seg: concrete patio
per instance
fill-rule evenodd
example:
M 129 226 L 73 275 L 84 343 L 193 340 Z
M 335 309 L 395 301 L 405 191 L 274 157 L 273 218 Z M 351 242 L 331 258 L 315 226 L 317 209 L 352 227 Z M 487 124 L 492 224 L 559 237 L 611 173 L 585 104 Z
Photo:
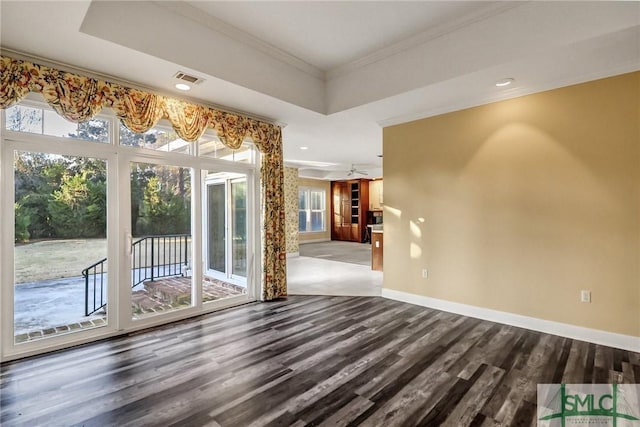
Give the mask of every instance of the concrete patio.
M 62 334 L 82 329 L 87 329 L 106 325 L 106 312 L 102 310 L 90 316 L 84 316 L 84 292 L 85 282 L 83 277 L 67 278 L 41 281 L 16 285 L 14 289 L 14 334 L 16 343 Z M 191 302 L 191 278 L 178 276 L 149 281 L 138 285 L 132 289 L 132 304 L 133 318 L 139 318 L 150 314 L 163 312 L 189 306 Z M 246 293 L 246 288 L 207 277 L 203 282 L 203 301 L 206 302 L 230 297 Z

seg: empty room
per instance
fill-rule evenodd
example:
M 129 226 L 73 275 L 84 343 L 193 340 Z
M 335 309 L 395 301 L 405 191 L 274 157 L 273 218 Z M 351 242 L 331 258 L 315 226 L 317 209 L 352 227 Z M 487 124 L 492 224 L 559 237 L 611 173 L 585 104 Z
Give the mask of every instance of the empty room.
M 611 426 L 640 427 L 640 2 L 410 1 L 0 1 L 0 298 L 0 426 Z

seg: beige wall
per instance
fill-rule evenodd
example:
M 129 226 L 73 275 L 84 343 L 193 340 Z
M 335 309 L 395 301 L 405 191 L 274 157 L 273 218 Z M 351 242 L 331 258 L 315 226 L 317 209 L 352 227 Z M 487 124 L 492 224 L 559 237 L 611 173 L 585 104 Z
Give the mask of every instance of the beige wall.
M 434 117 L 384 129 L 385 288 L 548 320 L 640 337 L 640 73 L 636 72 Z M 579 302 L 580 289 L 592 290 L 592 304 Z M 429 279 L 421 279 L 422 268 L 429 268 Z
M 319 232 L 299 233 L 298 237 L 300 242 L 303 243 L 307 241 L 326 240 L 331 240 L 331 235 L 330 231 L 331 223 L 331 209 L 330 198 L 331 186 L 329 181 L 325 181 L 305 178 L 298 178 L 298 187 L 311 187 L 324 189 L 326 194 L 326 232 Z
M 299 219 L 298 214 L 298 169 L 285 167 L 284 170 L 284 185 L 285 207 L 285 221 L 286 243 L 286 249 L 287 253 L 296 253 L 299 251 L 298 230 L 298 223 Z

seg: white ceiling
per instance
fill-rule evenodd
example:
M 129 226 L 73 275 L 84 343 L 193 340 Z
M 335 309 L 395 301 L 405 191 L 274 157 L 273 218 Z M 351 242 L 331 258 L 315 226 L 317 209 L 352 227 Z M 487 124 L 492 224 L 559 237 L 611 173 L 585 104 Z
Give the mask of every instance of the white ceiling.
M 398 1 L 390 2 L 373 1 L 329 2 L 266 2 L 262 1 L 232 2 L 213 2 L 191 1 L 190 5 L 282 50 L 325 72 L 358 59 L 447 21 L 486 8 L 485 2 L 405 2 Z
M 329 179 L 343 178 L 353 162 L 373 176 L 381 176 L 382 127 L 476 105 L 640 69 L 640 2 L 341 2 L 261 2 L 75 1 L 0 1 L 1 26 L 0 45 L 6 53 L 54 64 L 67 64 L 87 72 L 188 99 L 224 107 L 280 123 L 284 126 L 285 158 L 289 165 L 301 167 L 301 175 Z M 175 72 L 184 71 L 206 80 L 186 94 L 173 89 Z M 515 77 L 515 85 L 500 90 L 492 84 L 502 77 Z

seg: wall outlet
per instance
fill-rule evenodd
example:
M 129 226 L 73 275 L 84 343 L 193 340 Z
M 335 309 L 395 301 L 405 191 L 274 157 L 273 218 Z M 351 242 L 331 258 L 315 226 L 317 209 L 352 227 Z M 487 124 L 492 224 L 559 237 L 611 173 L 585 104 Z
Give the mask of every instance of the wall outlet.
M 591 292 L 588 290 L 581 290 L 581 295 L 580 293 L 581 298 L 581 302 L 586 303 L 591 303 Z
M 423 278 L 427 279 L 428 277 L 428 269 L 422 269 L 422 278 Z

